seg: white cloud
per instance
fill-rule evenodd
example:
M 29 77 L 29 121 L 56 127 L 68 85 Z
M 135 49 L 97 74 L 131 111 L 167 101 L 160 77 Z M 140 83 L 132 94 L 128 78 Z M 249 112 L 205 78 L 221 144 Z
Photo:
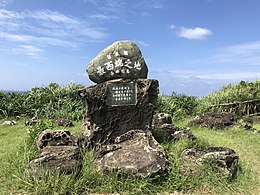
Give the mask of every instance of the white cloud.
M 78 19 L 59 13 L 55 11 L 47 10 L 42 10 L 38 11 L 32 11 L 34 12 L 29 11 L 27 15 L 27 17 L 29 17 L 41 20 L 53 22 L 57 23 L 61 23 L 73 25 L 80 25 L 81 23 Z
M 43 10 L 19 12 L 12 11 L 4 9 L 0 9 L 0 38 L 10 42 L 10 44 L 13 42 L 18 44 L 16 49 L 21 49 L 23 45 L 33 45 L 37 48 L 43 49 L 43 46 L 54 46 L 75 48 L 79 47 L 85 43 L 90 42 L 96 41 L 100 41 L 104 39 L 108 36 L 102 28 L 96 28 L 91 26 L 83 20 L 79 18 L 63 14 L 55 11 L 47 10 Z M 23 48 L 28 50 L 33 48 Z M 27 54 L 31 54 L 28 51 Z
M 166 1 L 162 0 L 145 0 L 141 1 L 138 5 L 139 7 L 151 9 L 160 9 L 164 8 L 164 2 Z
M 177 70 L 155 69 L 151 69 L 149 72 L 151 78 L 157 78 L 160 82 L 161 93 L 162 92 L 169 95 L 174 91 L 180 93 L 184 93 L 189 95 L 193 95 L 197 96 L 206 95 L 214 91 L 218 90 L 224 85 L 231 83 L 237 83 L 242 80 L 249 81 L 254 81 L 260 78 L 260 72 L 255 71 L 251 70 L 245 71 L 231 71 L 217 70 L 219 71 L 197 70 L 188 69 L 182 70 Z
M 145 47 L 151 46 L 150 45 L 150 44 L 144 41 L 138 40 L 134 40 L 132 41 L 139 45 Z
M 88 17 L 92 19 L 105 20 L 109 20 L 118 19 L 118 17 L 116 16 L 109 15 L 97 13 L 95 14 L 89 15 Z
M 0 0 L 0 7 L 2 7 L 7 6 L 7 5 L 12 3 L 14 1 L 10 0 Z
M 176 28 L 176 26 L 174 25 L 169 25 L 168 28 L 169 29 L 171 30 Z
M 193 28 L 189 28 L 181 27 L 179 31 L 178 33 L 177 31 L 177 36 L 182 37 L 187 39 L 191 39 L 202 40 L 206 39 L 207 36 L 208 38 L 208 36 L 213 34 L 211 30 L 209 29 L 198 27 Z
M 212 54 L 207 57 L 200 59 L 194 60 L 189 62 L 189 64 L 194 64 L 207 65 L 211 64 L 226 65 L 231 65 L 236 66 L 241 65 L 246 66 L 251 65 L 260 66 L 260 41 L 256 41 L 254 42 L 248 42 L 235 45 L 232 45 L 216 49 L 213 54 Z
M 44 50 L 38 47 L 31 45 L 23 45 L 19 46 L 19 48 L 15 49 L 14 50 L 14 51 L 25 54 L 31 58 L 37 58 L 41 57 L 41 55 L 44 51 Z
M 256 42 L 251 42 L 235 45 L 229 46 L 219 49 L 218 50 L 216 54 L 210 58 L 221 63 L 231 63 L 247 65 L 260 65 L 260 41 L 254 41 Z

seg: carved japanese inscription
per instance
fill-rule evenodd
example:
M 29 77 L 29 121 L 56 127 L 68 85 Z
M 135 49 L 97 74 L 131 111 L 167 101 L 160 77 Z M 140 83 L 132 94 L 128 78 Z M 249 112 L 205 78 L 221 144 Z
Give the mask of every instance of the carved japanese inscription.
M 109 83 L 107 86 L 107 105 L 110 106 L 118 106 L 135 105 L 136 103 L 136 84 L 132 82 L 128 83 Z

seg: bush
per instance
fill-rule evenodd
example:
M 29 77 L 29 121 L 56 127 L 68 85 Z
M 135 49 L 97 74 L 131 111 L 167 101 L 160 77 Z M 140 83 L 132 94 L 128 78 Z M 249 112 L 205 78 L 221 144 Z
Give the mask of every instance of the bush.
M 238 84 L 229 84 L 223 87 L 221 90 L 208 95 L 208 96 L 197 99 L 198 103 L 197 111 L 198 113 L 213 112 L 230 112 L 234 113 L 239 116 L 247 115 L 252 114 L 256 114 L 260 112 L 260 80 L 253 82 L 248 82 L 242 81 Z
M 166 97 L 159 95 L 158 98 L 155 112 L 157 113 L 164 112 L 162 113 L 167 113 L 173 116 L 173 119 L 177 120 L 189 116 L 193 115 L 197 104 L 196 98 L 192 96 L 188 96 L 184 94 L 178 94 L 174 93 L 170 96 Z
M 25 117 L 31 117 L 36 116 L 40 118 L 54 119 L 61 118 L 65 118 L 73 120 L 78 120 L 82 119 L 85 112 L 85 109 L 82 101 L 78 95 L 78 90 L 84 87 L 83 86 L 72 83 L 64 87 L 59 85 L 55 83 L 51 83 L 48 87 L 40 87 L 33 88 L 29 91 L 24 93 L 16 93 L 0 92 L 0 118 L 7 118 L 19 116 Z

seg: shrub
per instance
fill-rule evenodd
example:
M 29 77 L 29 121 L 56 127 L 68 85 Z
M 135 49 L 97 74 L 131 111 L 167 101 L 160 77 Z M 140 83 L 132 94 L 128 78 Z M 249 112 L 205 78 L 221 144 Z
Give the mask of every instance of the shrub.
M 229 84 L 225 86 L 219 91 L 212 93 L 205 97 L 199 98 L 197 99 L 198 103 L 197 112 L 199 113 L 203 113 L 211 111 L 212 112 L 230 112 L 234 113 L 239 116 L 260 113 L 260 80 L 253 82 L 248 82 L 242 81 L 238 84 Z
M 59 85 L 55 83 L 51 83 L 48 87 L 37 87 L 33 88 L 29 91 L 24 93 L 16 93 L 0 92 L 0 118 L 3 118 L 21 116 L 31 117 L 36 116 L 42 118 L 52 119 L 61 118 L 65 118 L 73 120 L 78 120 L 82 119 L 85 111 L 82 100 L 78 95 L 78 90 L 84 87 L 83 86 L 72 83 L 64 87 Z
M 194 114 L 194 111 L 197 105 L 197 102 L 195 97 L 186 95 L 184 94 L 178 94 L 174 93 L 170 96 L 166 97 L 164 97 L 160 95 L 158 97 L 156 108 L 156 113 L 161 113 L 159 112 L 167 113 L 173 116 L 173 119 L 177 120 Z

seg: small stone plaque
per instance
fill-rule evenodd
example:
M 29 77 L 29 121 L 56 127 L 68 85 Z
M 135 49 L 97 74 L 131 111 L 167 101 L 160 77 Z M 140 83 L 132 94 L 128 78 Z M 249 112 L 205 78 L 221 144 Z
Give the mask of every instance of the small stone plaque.
M 106 86 L 108 87 L 107 94 L 107 105 L 112 106 L 120 106 L 135 105 L 136 103 L 136 83 L 131 82 L 129 83 L 110 83 Z

